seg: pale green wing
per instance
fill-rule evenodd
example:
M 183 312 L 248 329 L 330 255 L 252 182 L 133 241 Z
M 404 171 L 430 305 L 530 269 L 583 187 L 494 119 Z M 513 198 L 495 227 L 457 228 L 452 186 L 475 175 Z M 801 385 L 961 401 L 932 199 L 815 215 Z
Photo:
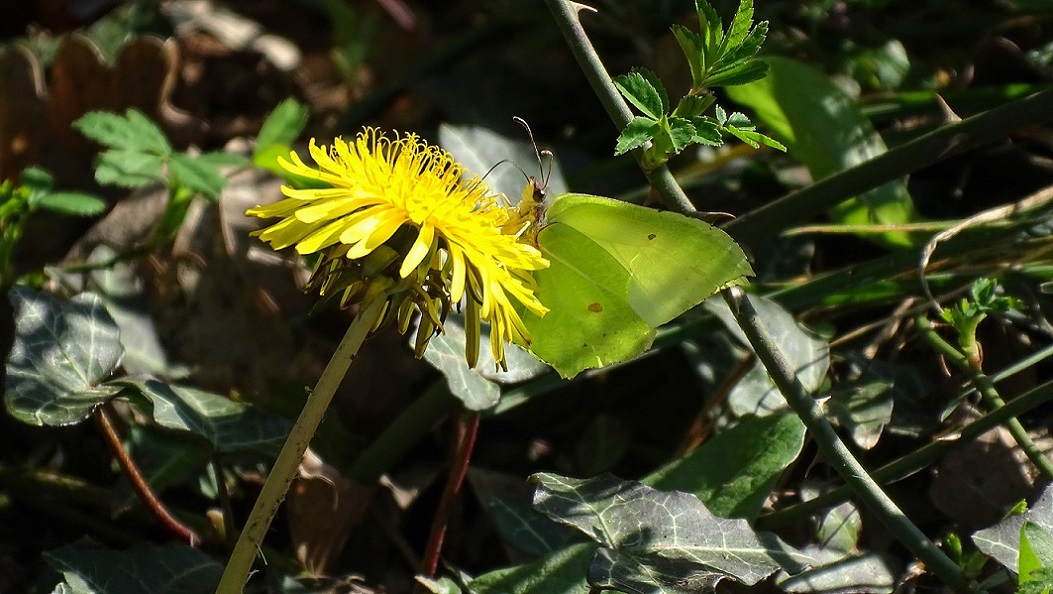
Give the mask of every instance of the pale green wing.
M 612 256 L 583 234 L 566 225 L 550 223 L 539 233 L 537 240 L 543 254 L 551 263 L 550 267 L 533 273 L 539 288 L 535 294 L 550 311 L 541 319 L 527 311 L 520 312 L 533 340 L 528 348 L 533 354 L 553 367 L 564 377 L 571 377 L 585 369 L 603 367 L 630 359 L 644 352 L 652 344 L 655 333 L 632 309 L 625 297 L 630 280 L 629 272 Z
M 702 221 L 676 213 L 659 211 L 603 197 L 575 194 L 557 195 L 546 216 L 548 221 L 562 223 L 579 231 L 607 251 L 630 272 L 627 299 L 634 311 L 650 326 L 657 327 L 670 321 L 723 288 L 743 283 L 753 272 L 743 251 L 725 232 Z

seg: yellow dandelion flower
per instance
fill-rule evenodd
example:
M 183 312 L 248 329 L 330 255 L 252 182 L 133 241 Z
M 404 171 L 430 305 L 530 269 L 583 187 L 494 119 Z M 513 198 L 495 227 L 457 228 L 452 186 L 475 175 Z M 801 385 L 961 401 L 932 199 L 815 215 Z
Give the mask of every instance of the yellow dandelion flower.
M 521 240 L 512 225 L 518 215 L 476 177 L 465 180 L 465 169 L 440 147 L 430 145 L 414 134 L 388 136 L 368 127 L 350 144 L 337 137 L 331 146 L 317 146 L 312 139 L 309 150 L 315 166 L 304 163 L 296 152 L 278 161 L 288 172 L 324 187 L 305 188 L 281 187 L 286 198 L 275 203 L 250 209 L 246 214 L 282 220 L 255 233 L 275 249 L 294 247 L 300 254 L 321 254 L 312 282 L 324 294 L 342 291 L 342 303 L 357 302 L 377 294 L 368 289 L 381 279 L 388 308 L 378 325 L 396 320 L 404 333 L 414 309 L 422 314 L 416 350 L 419 357 L 434 331 L 439 331 L 449 310 L 464 299 L 468 340 L 466 358 L 473 367 L 477 355 L 480 321 L 489 322 L 492 351 L 498 363 L 504 365 L 504 343 L 529 344 L 530 338 L 516 307 L 542 315 L 548 311 L 536 297 L 532 272 L 549 266 L 537 248 Z

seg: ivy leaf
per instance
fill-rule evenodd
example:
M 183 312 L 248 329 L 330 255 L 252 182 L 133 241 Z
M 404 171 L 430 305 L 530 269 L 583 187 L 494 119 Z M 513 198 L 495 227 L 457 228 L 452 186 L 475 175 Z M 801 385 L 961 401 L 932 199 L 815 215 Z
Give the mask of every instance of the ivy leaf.
M 735 517 L 751 520 L 756 518 L 775 483 L 789 464 L 799 455 L 804 442 L 804 424 L 792 412 L 762 417 L 748 416 L 732 427 L 721 432 L 702 446 L 684 457 L 669 463 L 645 478 L 644 482 L 657 489 L 686 491 L 695 494 L 713 514 L 723 517 Z
M 112 384 L 136 390 L 130 397 L 141 396 L 141 403 L 150 403 L 146 407 L 159 425 L 170 429 L 192 433 L 202 437 L 220 454 L 259 454 L 265 456 L 276 455 L 291 427 L 289 421 L 282 417 L 264 412 L 257 408 L 234 401 L 226 397 L 187 386 L 166 383 L 153 379 L 122 379 Z
M 146 153 L 158 156 L 167 156 L 173 151 L 161 129 L 141 112 L 133 108 L 129 108 L 123 117 L 117 114 L 103 111 L 92 111 L 73 122 L 73 126 L 87 137 L 110 149 Z
M 77 423 L 90 416 L 95 407 L 109 399 L 120 391 L 119 387 L 102 383 L 114 372 L 123 354 L 117 326 L 104 307 L 101 297 L 91 293 L 82 293 L 68 302 L 62 302 L 47 294 L 20 287 L 15 287 L 8 293 L 15 313 L 15 334 L 13 347 L 8 357 L 4 399 L 7 409 L 12 416 L 26 424 L 58 426 Z
M 106 210 L 106 202 L 101 198 L 92 194 L 77 192 L 56 192 L 44 194 L 36 200 L 36 206 L 43 209 L 62 214 L 85 217 L 98 215 Z
M 169 165 L 170 172 L 175 179 L 186 187 L 200 193 L 213 200 L 218 199 L 228 180 L 219 172 L 218 167 L 207 159 L 202 159 L 182 153 L 172 155 Z
M 103 185 L 115 185 L 127 188 L 136 188 L 145 186 L 160 180 L 163 166 L 163 161 L 161 157 L 133 150 L 122 149 L 105 151 L 99 155 L 96 165 L 95 178 L 97 182 Z
M 1020 553 L 1020 535 L 1025 522 L 1031 522 L 1053 534 L 1053 486 L 1047 486 L 1031 509 L 1025 513 L 1011 516 L 991 527 L 978 531 L 972 535 L 972 540 L 981 551 L 994 558 L 1012 571 L 1018 572 L 1018 560 Z
M 99 594 L 124 594 L 134 592 L 166 592 L 197 593 L 212 592 L 218 584 L 224 567 L 199 549 L 178 545 L 140 545 L 127 551 L 118 551 L 80 546 L 68 546 L 44 553 L 45 561 L 64 576 L 69 592 Z
M 635 117 L 622 131 L 617 141 L 614 155 L 622 155 L 641 146 L 647 142 L 653 139 L 660 129 L 660 123 L 654 119 L 643 117 Z
M 480 594 L 587 594 L 591 591 L 584 579 L 589 565 L 589 559 L 594 556 L 596 545 L 592 543 L 580 543 L 565 548 L 545 556 L 532 563 L 515 567 L 497 570 L 477 577 L 467 584 L 471 591 Z
M 1019 581 L 1020 585 L 1033 580 L 1030 578 L 1035 572 L 1045 568 L 1053 568 L 1053 537 L 1035 522 L 1025 521 L 1021 527 L 1020 536 L 1020 551 L 1018 559 Z
M 664 89 L 653 73 L 640 69 L 635 69 L 628 74 L 615 77 L 614 82 L 620 93 L 631 103 L 647 116 L 654 120 L 660 119 L 665 113 L 668 107 L 668 99 L 662 100 L 665 95 Z M 654 82 L 657 82 L 657 89 Z M 662 87 L 662 91 L 657 90 Z
M 531 478 L 538 483 L 534 501 L 535 508 L 556 521 L 576 528 L 601 545 L 589 566 L 588 580 L 595 587 L 640 592 L 691 593 L 710 590 L 722 579 L 731 578 L 746 585 L 752 585 L 767 577 L 784 565 L 797 572 L 801 565 L 793 557 L 804 557 L 773 535 L 753 531 L 745 520 L 716 518 L 694 495 L 677 491 L 661 492 L 637 482 L 625 481 L 608 474 L 584 481 L 541 472 Z

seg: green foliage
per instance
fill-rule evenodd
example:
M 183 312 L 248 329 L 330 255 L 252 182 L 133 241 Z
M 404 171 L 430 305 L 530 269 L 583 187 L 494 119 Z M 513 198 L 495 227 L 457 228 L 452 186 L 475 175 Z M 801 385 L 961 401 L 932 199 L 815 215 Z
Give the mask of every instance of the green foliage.
M 622 132 L 616 143 L 615 154 L 619 155 L 652 143 L 643 156 L 643 167 L 650 169 L 660 165 L 692 144 L 715 146 L 723 145 L 723 135 L 730 135 L 756 149 L 762 144 L 781 150 L 786 150 L 782 144 L 758 132 L 746 116 L 736 112 L 729 115 L 717 104 L 709 88 L 744 84 L 764 77 L 767 70 L 765 63 L 754 58 L 766 35 L 767 23 L 763 22 L 753 25 L 753 0 L 742 0 L 726 35 L 720 17 L 706 0 L 695 0 L 701 34 L 697 34 L 682 26 L 674 25 L 673 31 L 688 61 L 693 80 L 693 88 L 681 99 L 671 113 L 668 93 L 657 75 L 646 69 L 636 68 L 626 75 L 615 77 L 614 82 L 622 96 L 645 115 L 633 119 Z M 702 115 L 711 105 L 716 110 L 713 116 Z
M 56 591 L 66 594 L 128 594 L 132 592 L 174 592 L 197 593 L 211 592 L 218 583 L 223 567 L 201 550 L 185 546 L 173 545 L 158 546 L 144 545 L 123 552 L 110 550 L 88 545 L 65 546 L 45 553 L 45 559 L 54 569 L 62 574 L 64 581 Z
M 0 181 L 0 288 L 6 288 L 14 283 L 14 251 L 24 233 L 25 226 L 33 212 L 48 211 L 69 216 L 90 217 L 102 213 L 106 207 L 105 201 L 92 194 L 68 191 L 53 191 L 53 175 L 43 169 L 36 167 L 29 167 L 21 172 L 21 183 L 17 186 L 9 180 Z
M 184 219 L 191 200 L 198 194 L 217 201 L 227 182 L 219 168 L 223 166 L 240 166 L 247 163 L 242 156 L 220 152 L 209 152 L 198 155 L 175 151 L 161 129 L 140 111 L 130 107 L 123 115 L 101 111 L 89 112 L 74 122 L 73 126 L 86 136 L 105 147 L 96 160 L 95 178 L 100 184 L 131 188 L 137 188 L 163 181 L 169 189 L 169 201 L 153 240 L 155 244 L 165 243 L 172 238 Z
M 1018 310 L 1024 307 L 1021 301 L 1013 297 L 1003 295 L 997 280 L 989 278 L 979 278 L 970 286 L 969 297 L 961 299 L 951 307 L 943 309 L 940 314 L 941 318 L 962 334 L 974 332 L 976 325 L 990 313 L 1005 313 L 1012 310 Z
M 307 123 L 309 115 L 308 108 L 293 98 L 288 98 L 280 103 L 271 113 L 264 122 L 257 136 L 256 143 L 252 159 L 253 164 L 281 175 L 289 174 L 278 163 L 278 157 L 287 158 L 290 151 L 290 146 L 302 133 Z

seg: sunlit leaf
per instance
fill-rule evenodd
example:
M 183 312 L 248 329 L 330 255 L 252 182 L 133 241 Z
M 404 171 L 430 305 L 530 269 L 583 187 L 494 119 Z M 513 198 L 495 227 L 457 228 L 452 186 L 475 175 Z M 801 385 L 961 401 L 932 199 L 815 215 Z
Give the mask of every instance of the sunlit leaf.
M 695 451 L 662 467 L 644 479 L 644 483 L 663 491 L 675 490 L 693 493 L 702 501 L 710 512 L 717 516 L 755 519 L 782 472 L 799 454 L 804 442 L 804 426 L 797 416 L 789 413 L 758 417 L 746 417 L 729 429 L 723 430 Z
M 588 594 L 591 590 L 585 579 L 590 562 L 596 550 L 596 545 L 592 543 L 580 543 L 560 550 L 545 556 L 532 563 L 515 567 L 497 570 L 477 577 L 468 584 L 472 591 L 481 594 Z
M 125 116 L 103 111 L 91 111 L 74 122 L 73 126 L 86 136 L 110 149 L 149 153 L 160 156 L 168 155 L 172 150 L 164 134 L 157 125 L 138 110 L 131 108 L 126 111 Z
M 590 584 L 603 588 L 676 593 L 711 591 L 720 580 L 730 578 L 747 585 L 755 584 L 784 566 L 799 571 L 799 554 L 772 534 L 754 532 L 745 520 L 717 518 L 693 495 L 677 491 L 663 492 L 636 482 L 624 481 L 608 474 L 584 481 L 541 472 L 531 477 L 538 485 L 534 501 L 535 508 L 557 521 L 576 528 L 601 545 L 589 567 L 588 577 Z
M 175 179 L 188 188 L 216 200 L 228 181 L 220 172 L 218 166 L 208 160 L 195 157 L 182 153 L 177 153 L 171 157 L 169 164 L 169 171 Z
M 992 557 L 1014 572 L 1018 572 L 1018 562 L 1021 530 L 1025 522 L 1032 522 L 1049 533 L 1053 533 L 1053 486 L 1047 486 L 1029 511 L 1025 513 L 1011 516 L 991 527 L 978 531 L 972 535 L 972 540 L 980 550 Z
M 15 286 L 9 294 L 15 314 L 15 339 L 7 364 L 4 401 L 9 413 L 20 421 L 34 425 L 68 425 L 86 419 L 97 406 L 116 394 L 121 388 L 103 383 L 114 371 L 123 354 L 118 328 L 104 307 L 101 299 L 93 293 L 83 293 L 65 303 L 47 294 Z

